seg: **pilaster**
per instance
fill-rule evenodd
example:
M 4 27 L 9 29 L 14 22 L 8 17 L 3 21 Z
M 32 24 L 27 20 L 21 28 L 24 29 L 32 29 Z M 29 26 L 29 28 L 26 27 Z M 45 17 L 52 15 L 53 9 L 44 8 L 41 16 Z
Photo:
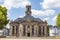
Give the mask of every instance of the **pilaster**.
M 12 36 L 12 26 L 10 26 L 10 31 L 9 35 Z
M 34 25 L 34 35 L 36 38 L 37 34 L 37 25 Z
M 26 30 L 25 33 L 26 31 L 25 35 L 27 38 L 27 24 L 26 26 Z
M 45 35 L 43 36 L 47 36 L 47 27 L 46 25 L 44 29 L 46 29 L 44 31 Z

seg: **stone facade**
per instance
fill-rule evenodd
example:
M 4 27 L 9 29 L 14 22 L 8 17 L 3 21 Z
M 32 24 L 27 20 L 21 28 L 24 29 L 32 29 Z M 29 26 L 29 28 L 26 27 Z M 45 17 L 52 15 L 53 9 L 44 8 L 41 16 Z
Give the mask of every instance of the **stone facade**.
M 46 21 L 42 21 L 42 20 L 38 18 L 34 18 L 31 14 L 32 13 L 31 10 L 31 5 L 27 5 L 26 8 L 26 12 L 25 10 L 26 15 L 22 18 L 18 18 L 15 20 L 10 22 L 10 36 L 23 37 L 42 37 L 47 36 L 47 22 Z

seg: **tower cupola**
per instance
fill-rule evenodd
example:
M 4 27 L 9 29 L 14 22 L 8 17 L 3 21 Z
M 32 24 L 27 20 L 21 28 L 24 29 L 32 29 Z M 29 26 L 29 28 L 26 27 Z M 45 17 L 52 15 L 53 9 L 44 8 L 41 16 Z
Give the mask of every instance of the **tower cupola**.
M 25 10 L 26 16 L 31 16 L 31 5 L 26 5 L 26 12 Z

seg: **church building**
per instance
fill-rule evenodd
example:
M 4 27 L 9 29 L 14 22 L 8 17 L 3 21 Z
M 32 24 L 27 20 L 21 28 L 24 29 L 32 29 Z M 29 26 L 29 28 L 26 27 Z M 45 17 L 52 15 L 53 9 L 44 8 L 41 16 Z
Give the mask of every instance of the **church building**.
M 47 34 L 47 22 L 46 21 L 42 21 L 40 18 L 36 18 L 31 15 L 32 14 L 31 9 L 31 5 L 26 5 L 26 7 L 25 16 L 22 18 L 18 18 L 13 21 L 10 22 L 10 34 L 9 32 L 10 36 L 14 37 L 12 36 L 19 37 L 44 37 L 45 36 L 46 38 Z

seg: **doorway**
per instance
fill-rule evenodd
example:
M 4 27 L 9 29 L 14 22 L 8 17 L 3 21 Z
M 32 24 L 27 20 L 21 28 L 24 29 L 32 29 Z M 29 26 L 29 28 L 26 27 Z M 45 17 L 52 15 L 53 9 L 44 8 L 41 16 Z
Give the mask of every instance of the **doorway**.
M 27 36 L 30 37 L 30 33 L 27 33 Z

